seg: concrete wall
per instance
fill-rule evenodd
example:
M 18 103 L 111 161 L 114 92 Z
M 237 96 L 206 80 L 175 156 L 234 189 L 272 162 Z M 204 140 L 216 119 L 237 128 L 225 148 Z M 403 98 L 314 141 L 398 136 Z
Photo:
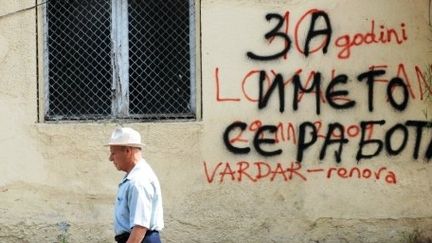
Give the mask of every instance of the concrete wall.
M 139 123 L 127 124 L 141 131 L 146 146 L 144 153 L 160 178 L 163 190 L 166 226 L 162 236 L 165 242 L 408 242 L 414 239 L 432 239 L 431 118 L 431 67 L 432 61 L 430 0 L 405 1 L 375 0 L 360 1 L 244 0 L 218 1 L 202 0 L 200 4 L 201 52 L 202 121 L 192 122 Z M 112 242 L 112 212 L 117 183 L 122 176 L 107 159 L 109 151 L 103 146 L 116 124 L 106 122 L 84 123 L 38 123 L 37 83 L 43 84 L 37 64 L 43 62 L 37 52 L 36 13 L 33 9 L 0 18 L 0 149 L 0 242 Z M 0 15 L 31 6 L 35 1 L 16 1 L 0 0 Z M 295 110 L 295 73 L 304 87 L 320 83 L 319 92 L 300 92 Z M 373 83 L 362 78 L 374 70 L 385 70 Z M 309 32 L 310 54 L 304 54 Z M 332 91 L 347 91 L 332 98 Z

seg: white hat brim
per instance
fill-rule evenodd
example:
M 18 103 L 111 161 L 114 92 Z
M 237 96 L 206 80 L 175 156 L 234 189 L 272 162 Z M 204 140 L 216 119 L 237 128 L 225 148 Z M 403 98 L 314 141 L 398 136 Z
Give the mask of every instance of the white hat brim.
M 141 148 L 145 146 L 145 144 L 128 143 L 124 144 L 126 143 L 124 143 L 110 143 L 103 145 L 106 146 L 124 146 L 133 147 L 137 147 Z

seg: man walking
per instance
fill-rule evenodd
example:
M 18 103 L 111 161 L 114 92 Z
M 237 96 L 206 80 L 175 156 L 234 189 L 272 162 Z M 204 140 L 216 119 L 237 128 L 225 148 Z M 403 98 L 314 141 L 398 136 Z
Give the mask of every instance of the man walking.
M 115 206 L 114 221 L 115 240 L 120 243 L 160 243 L 160 239 L 159 232 L 164 228 L 161 188 L 157 176 L 149 165 L 142 157 L 142 146 L 140 134 L 135 129 L 124 127 L 126 128 L 116 128 L 112 134 L 109 143 L 106 145 L 110 147 L 110 154 L 109 158 L 118 170 L 126 172 L 126 174 L 119 185 Z

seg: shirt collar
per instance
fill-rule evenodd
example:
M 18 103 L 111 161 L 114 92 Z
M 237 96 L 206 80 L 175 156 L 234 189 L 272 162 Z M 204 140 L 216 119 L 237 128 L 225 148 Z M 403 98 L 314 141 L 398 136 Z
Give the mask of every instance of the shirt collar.
M 129 173 L 126 174 L 123 178 L 120 183 L 121 184 L 133 178 L 134 178 L 137 173 L 142 167 L 145 162 L 144 159 L 142 159 L 138 161 Z

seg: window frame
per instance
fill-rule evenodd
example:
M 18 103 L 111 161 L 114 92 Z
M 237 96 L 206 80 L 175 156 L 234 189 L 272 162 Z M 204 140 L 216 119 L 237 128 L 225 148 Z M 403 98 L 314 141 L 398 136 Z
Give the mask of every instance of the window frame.
M 129 114 L 129 92 L 115 95 L 117 96 L 106 102 L 111 102 L 111 114 L 107 116 L 103 115 L 98 116 L 90 115 L 92 116 L 81 115 L 75 118 L 70 117 L 66 118 L 53 116 L 46 120 L 49 109 L 49 77 L 48 24 L 47 5 L 42 2 L 44 0 L 37 0 L 42 4 L 37 8 L 36 15 L 36 25 L 37 59 L 37 76 L 38 82 L 37 89 L 37 106 L 38 122 L 95 122 L 93 121 L 106 122 L 181 122 L 202 121 L 201 60 L 201 29 L 200 0 L 188 0 L 190 12 L 189 13 L 189 52 L 190 63 L 189 67 L 190 75 L 189 79 L 190 83 L 190 95 L 189 104 L 194 118 L 175 117 L 177 113 L 170 113 L 174 118 L 163 118 L 163 116 L 158 117 L 153 114 Z M 120 55 L 112 55 L 120 51 L 129 54 L 129 48 L 125 48 L 124 43 L 128 43 L 128 38 L 121 38 L 122 48 L 112 48 L 112 52 L 111 63 L 113 72 L 112 87 L 117 87 L 121 85 L 124 87 L 129 85 L 129 73 L 123 71 L 128 69 L 129 61 L 125 58 L 116 58 Z M 128 36 L 128 21 L 118 21 L 114 19 L 118 13 L 114 5 L 119 5 L 122 10 L 120 13 L 120 18 L 128 15 L 128 0 L 111 0 L 111 41 L 126 33 Z M 118 69 L 115 61 L 125 62 L 126 59 L 127 64 L 123 64 L 122 68 Z M 120 31 L 114 31 L 119 24 L 121 26 Z

